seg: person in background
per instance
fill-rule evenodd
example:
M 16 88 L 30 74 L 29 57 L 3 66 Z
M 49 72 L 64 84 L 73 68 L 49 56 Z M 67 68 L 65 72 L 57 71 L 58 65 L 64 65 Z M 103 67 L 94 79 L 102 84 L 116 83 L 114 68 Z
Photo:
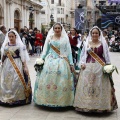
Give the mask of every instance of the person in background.
M 40 48 L 40 52 L 42 52 L 43 46 L 43 36 L 40 32 L 40 30 L 37 30 L 36 37 L 36 43 L 39 44 L 40 44 L 41 50 Z
M 104 36 L 107 43 L 109 46 L 109 39 L 108 38 L 107 31 L 104 30 L 103 32 L 103 36 Z
M 41 47 L 39 43 L 35 48 L 37 53 L 37 54 L 35 55 L 40 56 L 41 52 Z
M 28 38 L 29 36 L 29 42 L 32 48 L 31 52 L 30 50 L 30 55 L 34 55 L 34 51 L 35 47 L 34 49 L 35 38 L 35 34 L 31 28 L 29 31 Z
M 21 39 L 22 39 L 24 30 L 22 27 L 20 30 L 20 33 L 19 34 Z
M 26 39 L 27 35 L 24 31 L 22 34 L 22 41 L 25 46 L 27 46 L 27 40 Z
M 80 58 L 80 54 L 83 46 L 84 44 L 84 43 L 81 39 L 81 35 L 80 37 L 77 33 L 77 30 L 75 28 L 71 28 L 70 33 L 68 37 L 69 37 L 70 44 L 72 49 L 72 54 L 74 59 L 73 60 L 75 67 L 76 70 L 79 70 L 78 64 L 80 59 L 78 58 Z
M 5 37 L 7 30 L 6 32 L 6 27 L 4 25 L 0 25 L 0 50 L 1 48 L 1 47 L 5 39 Z M 0 52 L 0 60 L 1 58 L 1 50 Z

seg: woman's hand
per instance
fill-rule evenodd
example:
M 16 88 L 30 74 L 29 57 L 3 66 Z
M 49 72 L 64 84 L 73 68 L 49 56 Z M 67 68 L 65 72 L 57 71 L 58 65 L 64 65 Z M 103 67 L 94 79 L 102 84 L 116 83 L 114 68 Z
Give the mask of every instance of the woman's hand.
M 27 66 L 23 66 L 25 67 L 23 68 L 25 73 L 28 75 L 29 75 L 29 71 Z
M 82 63 L 81 68 L 83 71 L 86 67 L 86 65 L 84 64 L 83 65 Z
M 73 65 L 70 65 L 70 68 L 71 72 L 74 72 L 75 70 Z

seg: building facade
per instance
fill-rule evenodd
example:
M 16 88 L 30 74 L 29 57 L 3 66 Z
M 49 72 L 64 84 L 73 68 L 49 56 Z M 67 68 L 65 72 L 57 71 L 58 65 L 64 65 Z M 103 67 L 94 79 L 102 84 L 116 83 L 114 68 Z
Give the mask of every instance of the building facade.
M 69 30 L 71 26 L 72 28 L 74 25 L 72 21 L 73 21 L 73 19 L 71 15 L 71 9 L 73 5 L 74 1 L 73 3 L 74 0 L 41 0 L 43 4 L 44 5 L 42 10 L 41 11 L 41 15 L 42 13 L 41 18 L 41 23 L 47 27 L 45 28 L 49 28 L 50 26 L 51 19 L 50 17 L 52 14 L 54 21 L 55 22 L 59 22 L 63 24 L 66 30 Z
M 0 24 L 4 24 L 5 25 L 7 29 L 12 28 L 16 28 L 18 31 L 25 26 L 28 26 L 26 27 L 30 28 L 30 11 L 29 9 L 31 5 L 33 7 L 32 16 L 33 14 L 32 27 L 42 27 L 40 26 L 41 24 L 40 17 L 40 13 L 42 6 L 39 4 L 33 1 L 29 0 L 0 0 Z
M 75 12 L 75 8 L 76 10 L 80 4 L 82 6 L 82 10 L 83 8 L 84 10 L 85 15 L 84 13 L 85 17 L 84 15 L 85 19 L 84 17 L 85 20 L 85 29 L 89 29 L 95 25 L 100 24 L 101 20 L 100 22 L 101 17 L 101 13 L 99 9 L 96 8 L 96 4 L 99 4 L 100 1 L 105 1 L 106 5 L 108 5 L 108 1 L 106 0 L 74 0 L 74 7 L 71 9 L 71 13 L 73 17 L 74 17 Z M 74 19 L 76 18 L 72 18 Z

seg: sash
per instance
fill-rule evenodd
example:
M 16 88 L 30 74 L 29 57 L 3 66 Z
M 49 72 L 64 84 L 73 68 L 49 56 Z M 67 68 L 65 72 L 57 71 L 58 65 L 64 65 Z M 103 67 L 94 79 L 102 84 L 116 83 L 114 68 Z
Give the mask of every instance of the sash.
M 31 84 L 29 80 L 27 86 L 24 79 L 24 78 L 21 73 L 15 62 L 13 58 L 9 52 L 8 49 L 6 52 L 7 56 L 9 59 L 14 69 L 18 76 L 24 87 L 25 94 L 26 98 L 26 104 L 28 101 L 28 99 L 31 92 Z
M 102 66 L 105 66 L 105 62 L 102 61 L 100 57 L 91 50 L 88 51 L 88 52 L 91 56 L 93 58 Z
M 60 52 L 56 47 L 51 44 L 50 43 L 51 48 L 60 56 L 61 56 L 60 53 Z M 63 57 L 63 58 L 69 65 L 70 67 L 70 65 L 69 61 L 67 57 Z M 76 71 L 74 69 L 73 73 L 76 75 Z

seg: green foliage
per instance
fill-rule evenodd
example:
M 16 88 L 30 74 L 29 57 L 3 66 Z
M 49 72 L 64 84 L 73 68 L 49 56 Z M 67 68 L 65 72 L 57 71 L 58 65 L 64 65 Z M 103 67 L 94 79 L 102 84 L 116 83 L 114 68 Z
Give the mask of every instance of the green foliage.
M 44 25 L 41 25 L 41 32 L 44 33 L 45 33 L 45 29 Z

